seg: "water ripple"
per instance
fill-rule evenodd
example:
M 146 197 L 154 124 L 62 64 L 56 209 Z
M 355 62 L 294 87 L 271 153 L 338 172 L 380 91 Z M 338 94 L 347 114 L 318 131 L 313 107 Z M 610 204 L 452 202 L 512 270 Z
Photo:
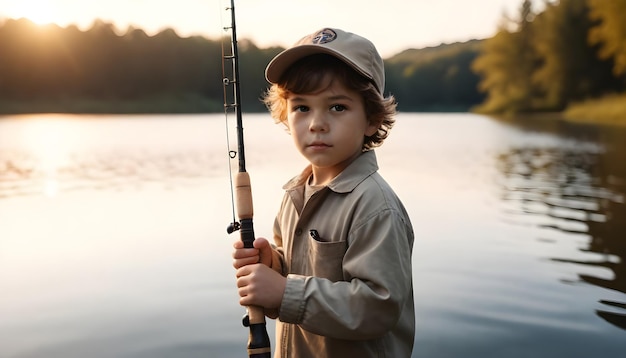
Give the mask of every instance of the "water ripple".
M 150 183 L 164 185 L 170 188 L 193 183 L 195 180 L 224 174 L 224 166 L 217 166 L 215 156 L 206 152 L 189 152 L 155 153 L 141 151 L 131 152 L 109 152 L 81 154 L 71 154 L 62 164 L 53 167 L 47 166 L 42 159 L 26 152 L 0 151 L 0 198 L 30 195 L 43 195 L 53 196 L 61 192 L 90 189 L 103 190 L 121 190 L 141 187 Z
M 508 220 L 520 225 L 533 225 L 545 231 L 545 236 L 537 239 L 555 245 L 574 238 L 585 238 L 578 246 L 580 253 L 570 257 L 550 257 L 553 262 L 576 264 L 579 268 L 578 281 L 626 294 L 626 244 L 623 240 L 623 234 L 626 230 L 626 211 L 624 203 L 625 184 L 618 174 L 608 172 L 602 161 L 605 157 L 601 151 L 578 148 L 542 148 L 518 147 L 500 155 L 497 160 L 500 173 L 501 199 L 507 204 L 504 211 Z M 595 311 L 599 317 L 620 328 L 626 329 L 626 303 L 609 300 L 599 300 L 603 308 Z M 591 274 L 586 271 L 594 268 L 602 268 L 611 273 L 608 277 L 601 277 L 595 271 Z

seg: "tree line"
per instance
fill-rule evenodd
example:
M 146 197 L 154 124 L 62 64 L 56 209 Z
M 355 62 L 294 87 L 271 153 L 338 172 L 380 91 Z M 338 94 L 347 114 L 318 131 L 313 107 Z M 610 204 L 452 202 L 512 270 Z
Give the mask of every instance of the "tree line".
M 386 91 L 395 95 L 400 111 L 466 111 L 471 109 L 491 113 L 509 113 L 562 110 L 570 103 L 626 90 L 626 0 L 576 0 L 544 1 L 542 11 L 534 12 L 532 0 L 523 0 L 516 18 L 504 18 L 496 34 L 491 38 L 419 49 L 408 49 L 385 60 L 387 82 Z M 96 20 L 89 30 L 82 31 L 75 26 L 63 28 L 55 25 L 39 26 L 25 19 L 0 21 L 0 112 L 11 112 L 11 103 L 49 103 L 38 110 L 57 110 L 53 103 L 68 103 L 62 110 L 74 111 L 69 104 L 79 101 L 102 101 L 113 104 L 104 109 L 113 112 L 153 111 L 208 112 L 223 111 L 222 64 L 222 46 L 230 47 L 229 39 L 210 39 L 198 36 L 181 38 L 173 29 L 166 29 L 151 37 L 141 29 L 129 27 L 122 35 L 111 23 Z M 282 48 L 259 48 L 251 41 L 239 39 L 241 97 L 244 111 L 265 111 L 260 99 L 267 86 L 264 76 L 264 67 Z M 144 103 L 139 107 L 123 107 L 119 103 Z
M 534 12 L 532 0 L 523 0 L 518 17 L 503 22 L 495 36 L 484 41 L 480 56 L 472 63 L 472 69 L 481 76 L 479 87 L 488 97 L 476 110 L 491 113 L 513 113 L 563 110 L 572 103 L 613 93 L 623 92 L 626 88 L 626 0 L 575 0 L 543 1 L 544 9 L 540 12 Z
M 229 39 L 210 39 L 199 36 L 180 38 L 172 28 L 164 30 L 153 36 L 148 36 L 142 29 L 130 28 L 120 35 L 113 24 L 97 20 L 88 30 L 83 31 L 74 26 L 63 28 L 55 25 L 39 26 L 26 19 L 0 22 L 0 106 L 13 102 L 30 103 L 45 101 L 49 103 L 94 100 L 120 102 L 146 101 L 149 105 L 159 109 L 158 103 L 182 98 L 188 106 L 180 111 L 223 111 L 222 65 L 222 45 L 228 54 L 230 44 Z M 394 94 L 399 102 L 399 109 L 407 111 L 466 109 L 482 100 L 482 95 L 476 89 L 478 78 L 468 67 L 477 54 L 477 46 L 471 45 L 467 49 L 462 46 L 452 51 L 439 51 L 430 48 L 429 61 L 421 61 L 417 68 L 411 60 L 412 49 L 387 62 L 387 91 Z M 267 87 L 263 70 L 271 58 L 284 49 L 279 47 L 261 49 L 247 39 L 238 39 L 242 106 L 247 111 L 265 111 L 259 99 Z

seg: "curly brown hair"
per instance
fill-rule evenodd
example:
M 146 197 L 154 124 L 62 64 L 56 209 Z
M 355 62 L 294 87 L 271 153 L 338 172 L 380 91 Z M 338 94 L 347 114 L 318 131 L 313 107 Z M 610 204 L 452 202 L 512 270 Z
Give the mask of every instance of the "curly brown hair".
M 368 122 L 374 124 L 378 123 L 378 131 L 371 136 L 365 136 L 362 149 L 364 151 L 379 147 L 388 136 L 390 129 L 394 126 L 397 102 L 392 94 L 384 98 L 371 81 L 358 73 L 342 61 L 332 56 L 323 54 L 316 54 L 301 59 L 288 68 L 277 83 L 272 85 L 265 93 L 262 99 L 276 123 L 281 123 L 287 126 L 287 98 L 291 93 L 302 94 L 316 93 L 330 86 L 334 80 L 338 80 L 349 89 L 358 92 L 362 97 Z

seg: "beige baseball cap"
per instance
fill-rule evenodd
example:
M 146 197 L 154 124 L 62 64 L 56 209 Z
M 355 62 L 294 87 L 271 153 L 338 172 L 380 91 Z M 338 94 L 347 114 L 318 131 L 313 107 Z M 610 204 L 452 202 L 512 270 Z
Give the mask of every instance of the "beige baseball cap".
M 335 28 L 324 28 L 304 37 L 289 48 L 283 51 L 273 58 L 268 65 L 265 72 L 266 79 L 273 84 L 278 82 L 285 71 L 298 60 L 314 54 L 326 54 L 331 55 L 343 61 L 359 73 L 371 81 L 382 95 L 384 90 L 385 78 L 383 60 L 372 42 L 361 36 Z

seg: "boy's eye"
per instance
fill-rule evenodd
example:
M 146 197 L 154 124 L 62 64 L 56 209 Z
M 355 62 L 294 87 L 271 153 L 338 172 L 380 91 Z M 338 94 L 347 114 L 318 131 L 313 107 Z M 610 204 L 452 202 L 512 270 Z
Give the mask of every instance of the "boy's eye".
M 294 113 L 295 112 L 306 112 L 310 109 L 306 106 L 302 105 L 298 105 L 293 108 Z
M 337 104 L 330 107 L 331 111 L 334 111 L 339 112 L 343 111 L 347 109 L 346 106 L 339 104 Z

